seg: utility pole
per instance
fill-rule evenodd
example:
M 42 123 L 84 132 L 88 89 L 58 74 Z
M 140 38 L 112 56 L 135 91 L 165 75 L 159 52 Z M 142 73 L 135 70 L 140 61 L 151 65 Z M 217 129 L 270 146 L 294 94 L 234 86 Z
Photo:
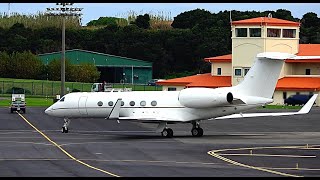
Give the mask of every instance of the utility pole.
M 70 7 L 75 3 L 57 3 L 55 4 L 61 7 L 55 8 L 47 8 L 47 10 L 46 15 L 51 16 L 60 16 L 62 19 L 62 38 L 61 65 L 61 88 L 60 97 L 62 98 L 65 94 L 65 22 L 66 16 L 70 16 L 68 17 L 74 16 L 79 17 L 83 14 L 80 13 L 83 8 L 74 8 Z
M 8 3 L 8 17 L 10 17 L 10 3 Z

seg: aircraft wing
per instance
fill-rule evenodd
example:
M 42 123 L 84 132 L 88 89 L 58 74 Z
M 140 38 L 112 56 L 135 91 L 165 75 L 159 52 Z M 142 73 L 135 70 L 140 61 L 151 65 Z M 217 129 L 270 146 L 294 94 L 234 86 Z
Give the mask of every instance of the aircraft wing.
M 163 121 L 175 121 L 174 119 L 170 119 L 163 117 L 156 117 L 140 116 L 132 116 L 128 117 L 119 117 L 118 120 L 129 120 L 144 121 L 154 121 L 158 122 Z
M 270 113 L 246 113 L 234 114 L 220 117 L 214 118 L 215 120 L 228 119 L 237 118 L 254 117 L 272 116 L 281 116 L 290 115 L 305 114 L 309 113 L 309 112 L 313 105 L 318 95 L 319 94 L 314 94 L 302 108 L 297 112 L 288 112 Z

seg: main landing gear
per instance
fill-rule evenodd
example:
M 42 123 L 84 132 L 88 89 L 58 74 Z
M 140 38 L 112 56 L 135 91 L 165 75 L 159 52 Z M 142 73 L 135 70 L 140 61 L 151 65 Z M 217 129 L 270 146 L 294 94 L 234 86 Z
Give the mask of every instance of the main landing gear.
M 166 122 L 162 122 L 160 123 L 159 124 L 159 125 L 157 129 L 158 132 L 161 132 L 161 135 L 164 137 L 170 138 L 173 137 L 173 131 L 172 129 L 167 127 L 167 123 Z M 203 136 L 203 130 L 200 126 L 200 121 L 193 121 L 191 122 L 193 127 L 192 126 L 191 132 L 192 136 L 196 137 L 200 137 Z
M 193 126 L 191 131 L 192 135 L 192 136 L 196 137 L 200 137 L 203 136 L 203 130 L 200 126 L 200 122 L 198 121 L 193 121 L 192 124 Z
M 173 130 L 171 128 L 167 128 L 167 126 L 161 133 L 163 137 L 165 137 L 169 138 L 173 137 Z
M 68 133 L 68 127 L 70 123 L 70 119 L 66 118 L 64 118 L 64 123 L 61 131 L 63 132 L 61 133 Z

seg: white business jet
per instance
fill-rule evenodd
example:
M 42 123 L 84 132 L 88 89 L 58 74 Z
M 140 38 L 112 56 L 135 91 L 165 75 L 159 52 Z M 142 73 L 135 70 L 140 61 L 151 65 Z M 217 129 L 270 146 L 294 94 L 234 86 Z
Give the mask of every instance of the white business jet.
M 143 122 L 153 122 L 159 124 L 156 130 L 166 137 L 173 137 L 173 130 L 167 126 L 167 124 L 176 123 L 192 123 L 192 128 L 191 132 L 193 136 L 199 137 L 203 135 L 203 130 L 200 126 L 200 121 L 205 120 L 235 118 L 268 116 L 277 116 L 301 114 L 305 114 L 309 112 L 319 94 L 314 94 L 304 106 L 297 112 L 265 113 L 253 113 L 249 114 L 241 113 L 247 110 L 263 106 L 273 102 L 272 98 L 284 60 L 290 58 L 294 57 L 294 55 L 285 53 L 273 52 L 267 52 L 258 54 L 253 65 L 241 83 L 233 87 L 209 88 L 187 88 L 180 91 L 142 91 L 120 92 L 76 92 L 67 94 L 58 101 L 46 109 L 45 113 L 51 116 L 64 117 L 64 124 L 62 128 L 62 133 L 67 133 L 71 118 L 104 118 L 108 120 L 133 120 Z

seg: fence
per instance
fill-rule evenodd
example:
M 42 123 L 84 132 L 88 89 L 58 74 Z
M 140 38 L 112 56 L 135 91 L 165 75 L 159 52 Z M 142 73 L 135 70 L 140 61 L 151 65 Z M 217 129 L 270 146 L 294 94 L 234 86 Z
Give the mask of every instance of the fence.
M 0 81 L 0 94 L 1 94 L 24 93 L 29 95 L 50 96 L 54 96 L 58 94 L 60 94 L 61 88 L 61 82 L 57 81 L 44 81 L 24 82 L 4 81 Z M 111 84 L 113 88 L 132 88 L 132 91 L 161 91 L 163 87 L 159 86 L 150 86 L 143 84 L 125 84 L 113 83 L 115 84 Z M 85 92 L 90 92 L 91 90 L 92 83 L 67 82 L 65 82 L 65 86 L 66 90 L 67 93 L 76 91 Z

